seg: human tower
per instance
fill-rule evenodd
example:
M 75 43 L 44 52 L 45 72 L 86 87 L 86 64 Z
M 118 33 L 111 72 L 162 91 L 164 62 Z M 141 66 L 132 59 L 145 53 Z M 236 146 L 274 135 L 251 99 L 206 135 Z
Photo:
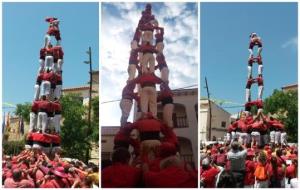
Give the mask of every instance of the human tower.
M 160 26 L 156 18 L 152 13 L 152 5 L 147 3 L 136 28 L 131 45 L 131 49 L 129 58 L 128 73 L 128 79 L 122 93 L 122 98 L 120 102 L 120 106 L 122 113 L 120 121 L 121 129 L 116 135 L 114 141 L 114 150 L 120 147 L 127 148 L 132 145 L 134 149 L 135 156 L 140 156 L 142 161 L 147 161 L 151 156 L 155 155 L 155 149 L 163 144 L 169 147 L 173 152 L 177 151 L 176 147 L 178 147 L 177 138 L 173 130 L 173 123 L 172 116 L 174 107 L 173 102 L 173 96 L 169 85 L 169 71 L 163 51 L 164 49 L 164 28 Z M 137 115 L 136 119 L 133 123 L 127 122 L 134 101 L 136 101 L 137 107 Z M 163 116 L 161 121 L 157 117 L 157 107 L 159 101 L 163 109 Z M 131 132 L 135 129 L 138 133 L 138 138 L 131 138 Z M 161 72 L 159 77 L 154 74 L 156 68 Z M 155 85 L 159 85 L 160 89 L 159 96 Z M 161 139 L 161 133 L 163 136 Z
M 50 154 L 60 150 L 60 131 L 61 133 L 60 125 L 62 108 L 60 102 L 62 86 L 62 72 L 63 58 L 64 54 L 61 45 L 61 39 L 59 27 L 59 20 L 53 17 L 49 17 L 44 20 L 49 24 L 48 30 L 45 36 L 44 46 L 40 50 L 40 66 L 37 74 L 36 83 L 34 86 L 34 99 L 31 107 L 29 132 L 27 138 L 25 148 L 30 149 L 39 149 L 46 153 Z M 54 36 L 57 45 L 53 45 L 51 41 Z
M 255 33 L 251 33 L 250 36 L 249 50 L 250 54 L 248 60 L 248 72 L 246 86 L 246 96 L 245 111 L 241 113 L 241 117 L 236 121 L 229 125 L 227 135 L 227 141 L 231 141 L 236 140 L 245 145 L 251 143 L 252 147 L 254 145 L 257 147 L 262 147 L 267 144 L 276 145 L 287 145 L 286 137 L 287 135 L 285 131 L 284 126 L 280 121 L 271 117 L 265 116 L 263 113 L 263 102 L 262 97 L 264 88 L 263 69 L 263 64 L 261 52 L 262 52 L 262 42 L 260 37 Z M 258 87 L 258 96 L 256 100 L 251 100 L 251 87 L 253 83 L 257 83 Z M 256 64 L 257 62 L 258 68 L 257 76 L 253 78 L 252 70 L 253 64 Z M 257 107 L 257 114 L 253 117 L 251 113 L 253 107 Z M 258 52 L 254 53 L 254 47 L 257 46 L 257 51 Z

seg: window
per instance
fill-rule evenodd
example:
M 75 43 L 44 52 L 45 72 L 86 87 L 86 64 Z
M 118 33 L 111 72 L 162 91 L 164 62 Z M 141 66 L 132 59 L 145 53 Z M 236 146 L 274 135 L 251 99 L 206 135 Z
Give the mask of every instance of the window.
M 224 121 L 221 122 L 221 127 L 225 128 L 226 126 L 226 122 Z
M 173 113 L 173 117 L 171 118 L 173 118 L 173 122 L 174 128 L 187 128 L 188 126 L 187 122 L 187 118 L 186 115 L 182 116 L 177 116 L 176 113 Z

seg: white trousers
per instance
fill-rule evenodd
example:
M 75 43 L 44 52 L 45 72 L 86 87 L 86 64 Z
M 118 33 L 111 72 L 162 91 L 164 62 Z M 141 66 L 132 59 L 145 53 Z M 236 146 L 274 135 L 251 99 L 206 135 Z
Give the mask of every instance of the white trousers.
M 53 65 L 53 60 L 54 62 L 53 56 L 46 56 L 45 59 L 45 68 L 46 70 L 51 69 L 52 69 Z
M 40 63 L 39 74 L 42 70 L 43 72 L 45 68 L 45 61 L 42 59 L 40 59 L 39 62 Z
M 261 144 L 261 139 L 260 132 L 254 131 L 252 132 L 251 133 L 252 141 L 255 141 L 257 146 L 260 146 Z
M 276 131 L 275 134 L 275 144 L 279 144 L 281 141 L 281 132 L 280 131 Z
M 52 68 L 52 69 L 55 73 L 59 73 L 62 69 L 63 61 L 62 59 L 58 59 L 57 62 L 58 63 L 53 63 Z
M 37 126 L 38 130 L 42 130 L 43 133 L 45 133 L 46 128 L 47 130 L 48 121 L 48 117 L 46 112 L 39 112 L 38 115 Z
M 275 143 L 275 133 L 277 132 L 273 131 L 270 131 L 270 141 L 271 143 Z
M 120 120 L 121 126 L 124 126 L 126 123 L 128 119 L 130 112 L 132 108 L 132 100 L 126 99 L 121 99 L 120 103 L 120 107 L 122 112 L 122 115 Z
M 167 104 L 163 106 L 163 119 L 164 123 L 166 123 L 168 127 L 171 127 L 172 129 L 173 125 L 173 119 L 172 115 L 173 117 L 174 104 Z
M 142 34 L 142 41 L 145 42 L 150 42 L 148 43 L 152 44 L 153 38 L 153 32 L 151 31 L 144 31 Z
M 60 134 L 61 130 L 60 126 L 61 116 L 62 118 L 61 114 L 55 114 L 54 117 L 54 126 L 56 133 Z
M 286 132 L 282 132 L 281 135 L 281 144 L 286 145 L 287 145 L 287 133 Z
M 42 81 L 40 88 L 41 88 L 40 91 L 40 96 L 47 95 L 45 96 L 50 95 L 51 87 L 51 83 L 48 81 Z
M 247 133 L 239 133 L 239 142 L 242 144 L 247 144 L 248 143 L 250 138 L 249 139 L 249 134 Z
M 161 71 L 161 78 L 164 82 L 168 82 L 169 75 L 169 71 L 168 67 L 163 67 Z
M 128 66 L 128 70 L 127 68 L 129 77 L 128 79 L 129 81 L 134 79 L 136 74 L 136 65 L 134 64 L 129 64 Z
M 148 65 L 149 67 L 149 71 L 150 73 L 154 73 L 155 69 L 155 59 L 152 53 L 147 53 L 143 54 L 141 61 L 142 69 L 142 73 L 148 73 Z
M 153 115 L 155 118 L 157 114 L 157 95 L 156 88 L 154 87 L 146 86 L 141 89 L 140 101 L 141 107 L 141 111 L 144 113 L 148 113 L 149 110 Z
M 40 87 L 37 83 L 34 87 L 34 100 L 38 100 L 40 97 Z
M 38 119 L 37 114 L 33 113 L 35 112 L 30 112 L 30 121 L 29 128 L 29 132 L 31 132 L 35 129 L 37 128 L 37 117 Z
M 54 90 L 54 97 L 58 99 L 60 99 L 61 95 L 62 87 L 62 85 L 56 85 L 56 86 Z

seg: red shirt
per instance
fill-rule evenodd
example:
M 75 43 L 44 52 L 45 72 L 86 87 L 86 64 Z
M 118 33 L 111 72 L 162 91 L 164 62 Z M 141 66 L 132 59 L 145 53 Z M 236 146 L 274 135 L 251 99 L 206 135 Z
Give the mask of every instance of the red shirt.
M 169 127 L 165 125 L 162 125 L 161 128 L 161 132 L 164 136 L 162 140 L 164 142 L 168 142 L 174 144 L 176 147 L 178 144 L 178 139 L 172 128 Z
M 139 120 L 134 123 L 133 122 L 133 127 L 137 129 L 140 132 L 150 132 L 161 131 L 161 129 L 163 126 L 163 125 L 159 120 L 155 119 L 141 119 Z
M 256 121 L 250 126 L 252 126 L 252 130 L 256 130 L 254 131 L 258 130 L 256 131 L 261 131 L 261 130 L 263 127 L 263 121 Z
M 156 187 L 163 188 L 182 188 L 184 187 L 189 188 L 193 188 L 197 187 L 197 176 L 192 172 L 185 171 L 183 168 L 181 168 L 174 166 L 173 166 L 163 169 L 158 172 L 149 171 L 144 174 L 144 181 L 147 187 L 151 187 L 158 188 Z
M 55 46 L 51 49 L 53 49 L 53 55 L 54 59 L 63 59 L 64 53 L 61 47 L 62 46 Z
M 49 101 L 47 100 L 42 100 L 38 101 L 38 110 L 49 113 L 51 112 L 51 105 Z
M 36 113 L 37 111 L 38 113 L 38 102 L 40 101 L 35 101 L 32 103 L 31 110 L 31 111 Z
M 287 166 L 286 171 L 286 177 L 289 178 L 296 178 L 296 168 L 294 164 L 290 164 L 292 165 Z
M 244 181 L 245 186 L 246 185 L 253 185 L 255 182 L 255 178 L 254 174 L 255 170 L 256 165 L 255 167 L 255 162 L 251 160 L 246 160 L 245 163 L 246 173 Z
M 158 84 L 162 82 L 162 80 L 153 74 L 145 74 L 141 75 L 141 76 L 137 78 L 137 83 L 138 83 L 143 87 L 148 84 L 153 85 Z
M 24 179 L 18 182 L 13 180 L 13 178 L 7 178 L 4 182 L 4 188 L 34 188 L 34 183 L 31 181 Z
M 284 171 L 282 167 L 280 166 L 279 168 L 279 165 L 276 169 L 277 171 L 277 175 L 275 174 L 271 164 L 270 164 L 268 168 L 269 175 L 270 177 L 274 175 L 276 175 L 275 178 L 275 179 L 280 180 L 282 180 L 284 177 Z
M 48 181 L 40 186 L 42 188 L 70 188 L 70 186 L 67 181 L 67 180 L 63 178 L 61 179 L 52 179 Z
M 102 176 L 101 174 L 102 182 L 102 187 L 105 188 L 111 187 L 120 188 L 125 188 L 136 187 L 140 181 L 141 179 L 141 172 L 142 171 L 137 168 L 127 165 L 119 163 L 116 163 L 102 170 Z
M 50 143 L 48 144 L 52 143 L 52 141 L 51 137 L 48 136 L 41 133 L 33 133 L 33 141 L 37 142 L 46 143 Z
M 216 177 L 220 171 L 220 170 L 214 167 L 210 167 L 209 169 L 205 170 L 201 169 L 200 178 L 203 180 L 205 188 L 215 188 L 215 183 Z
M 46 48 L 41 48 L 40 51 L 40 59 L 45 60 L 46 50 Z
M 246 122 L 247 121 L 244 121 L 240 119 L 241 120 L 239 120 L 236 122 L 237 128 L 241 130 L 241 132 L 246 133 L 248 130 L 248 126 Z

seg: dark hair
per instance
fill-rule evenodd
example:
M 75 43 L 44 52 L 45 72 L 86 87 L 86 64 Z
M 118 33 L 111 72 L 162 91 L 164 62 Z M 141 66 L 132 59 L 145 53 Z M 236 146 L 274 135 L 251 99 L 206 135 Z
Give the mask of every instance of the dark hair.
M 236 181 L 232 173 L 232 172 L 225 170 L 220 174 L 219 180 L 217 186 L 219 188 L 226 188 L 235 187 L 234 184 L 236 184 Z
M 237 151 L 239 148 L 239 143 L 237 141 L 233 141 L 231 145 L 232 150 Z
M 112 155 L 112 162 L 115 163 L 119 162 L 124 164 L 128 163 L 128 162 L 130 158 L 130 154 L 128 150 L 124 148 L 119 148 L 115 150 Z
M 271 163 L 272 168 L 274 176 L 278 177 L 277 176 L 277 169 L 278 167 L 277 162 L 277 158 L 274 156 L 272 156 L 271 159 L 270 163 Z
M 101 170 L 102 170 L 107 167 L 112 165 L 112 161 L 108 159 L 103 159 L 105 160 L 101 160 Z
M 18 169 L 12 172 L 14 173 L 12 174 L 14 181 L 19 181 L 21 178 L 22 174 L 21 170 Z

